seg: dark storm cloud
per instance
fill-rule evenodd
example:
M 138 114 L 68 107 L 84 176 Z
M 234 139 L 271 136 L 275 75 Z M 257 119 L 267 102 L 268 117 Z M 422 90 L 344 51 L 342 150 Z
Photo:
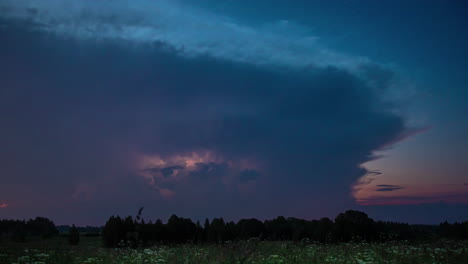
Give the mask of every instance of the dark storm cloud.
M 168 177 L 172 175 L 177 170 L 183 170 L 184 168 L 184 166 L 179 165 L 167 167 L 161 168 L 151 168 L 143 170 L 146 172 L 157 173 L 163 173 L 161 174 L 165 177 Z
M 211 178 L 219 178 L 227 173 L 228 168 L 230 167 L 225 163 L 217 163 L 212 162 L 208 163 L 196 163 L 196 169 L 190 173 L 191 178 L 199 180 L 203 180 Z
M 245 170 L 241 172 L 240 179 L 241 182 L 247 182 L 256 180 L 260 175 L 259 172 L 258 172 L 254 170 Z
M 180 170 L 184 168 L 181 166 L 173 166 L 171 167 L 167 167 L 160 170 L 162 174 L 166 177 L 167 177 L 171 176 L 174 172 L 176 170 Z
M 78 186 L 96 186 L 95 203 L 88 206 L 102 207 L 118 203 L 124 211 L 132 211 L 138 206 L 149 203 L 161 206 L 157 214 L 167 215 L 175 211 L 191 216 L 216 214 L 228 217 L 286 214 L 310 217 L 313 211 L 326 205 L 332 213 L 343 210 L 343 204 L 352 204 L 349 187 L 367 172 L 358 165 L 369 160 L 373 151 L 395 140 L 406 130 L 403 118 L 394 113 L 382 96 L 390 78 L 374 65 L 366 65 L 368 74 L 357 74 L 340 67 L 312 67 L 297 69 L 275 65 L 259 65 L 214 58 L 210 55 L 187 58 L 158 44 L 150 47 L 136 47 L 111 41 L 98 42 L 68 39 L 33 31 L 13 23 L 1 29 L 0 61 L 0 120 L 3 128 L 0 132 L 1 175 L 11 175 L 3 180 L 0 192 L 6 193 L 8 201 L 33 199 L 41 192 L 48 192 L 51 197 L 44 200 L 43 213 L 53 215 L 55 210 L 73 202 L 68 200 Z M 171 180 L 160 186 L 171 200 L 162 200 L 139 174 L 141 169 L 137 165 L 141 155 L 152 156 L 157 155 L 165 159 L 205 150 L 213 152 L 220 161 L 197 162 L 188 181 L 179 181 L 172 177 L 181 164 L 149 169 L 149 173 L 160 172 Z M 24 183 L 37 186 L 37 192 L 22 198 L 6 188 Z M 239 160 L 255 161 L 259 168 L 236 168 L 234 173 L 228 162 Z M 230 185 L 239 183 L 223 176 L 239 177 L 241 183 L 254 182 L 246 194 Z M 93 211 L 89 218 L 102 219 L 109 215 Z M 266 205 L 276 203 L 274 210 Z M 90 188 L 83 187 L 82 193 Z

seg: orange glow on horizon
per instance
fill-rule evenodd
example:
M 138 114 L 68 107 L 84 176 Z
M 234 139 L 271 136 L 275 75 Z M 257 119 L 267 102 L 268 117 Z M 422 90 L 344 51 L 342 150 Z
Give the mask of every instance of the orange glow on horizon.
M 468 204 L 468 186 L 461 184 L 419 184 L 421 185 L 412 184 L 394 185 L 390 184 L 384 185 L 370 181 L 355 185 L 353 195 L 358 204 L 363 205 L 399 205 L 410 204 L 433 203 L 443 202 L 448 203 L 461 203 Z M 384 186 L 396 186 L 387 188 Z
M 360 167 L 368 171 L 352 187 L 352 196 L 359 205 L 395 205 L 437 203 L 441 202 L 446 203 L 455 203 L 468 204 L 468 186 L 465 179 L 461 177 L 464 173 L 457 170 L 451 170 L 442 165 L 432 166 L 427 164 L 423 167 L 417 162 L 409 162 L 409 157 L 405 156 L 405 153 L 396 153 L 394 150 L 373 153 L 379 158 L 361 164 Z

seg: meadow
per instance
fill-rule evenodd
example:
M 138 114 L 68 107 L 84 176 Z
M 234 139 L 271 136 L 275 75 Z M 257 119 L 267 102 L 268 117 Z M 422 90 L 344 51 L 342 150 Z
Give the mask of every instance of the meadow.
M 79 247 L 68 245 L 66 238 L 58 237 L 50 240 L 32 240 L 25 243 L 15 243 L 11 242 L 0 244 L 0 263 L 11 264 L 45 264 L 49 263 L 66 264 L 98 264 L 115 263 L 121 264 L 182 263 L 186 264 L 223 263 L 237 264 L 244 263 L 284 264 L 293 263 L 302 263 L 306 264 L 323 263 L 361 264 L 368 263 L 434 264 L 438 263 L 451 264 L 468 264 L 468 241 L 443 240 L 430 242 L 412 243 L 406 241 L 379 243 L 350 243 L 328 244 L 301 242 L 260 241 L 228 242 L 223 245 L 188 245 L 160 246 L 136 249 L 124 248 L 113 249 L 103 248 L 99 237 L 82 237 Z

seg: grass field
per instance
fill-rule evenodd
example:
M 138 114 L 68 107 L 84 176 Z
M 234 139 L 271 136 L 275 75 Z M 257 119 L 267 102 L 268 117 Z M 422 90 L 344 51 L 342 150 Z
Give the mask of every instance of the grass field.
M 371 263 L 388 263 L 427 264 L 437 263 L 456 264 L 468 264 L 468 241 L 445 241 L 415 244 L 402 242 L 380 244 L 358 243 L 332 244 L 310 244 L 286 242 L 248 242 L 230 243 L 221 246 L 209 245 L 204 246 L 192 245 L 168 246 L 155 247 L 144 249 L 110 249 L 102 248 L 100 238 L 82 238 L 79 246 L 69 246 L 65 238 L 56 238 L 48 241 L 34 240 L 24 243 L 6 243 L 0 244 L 0 263 L 36 264 L 55 263 L 67 264 L 102 263 L 136 264 L 151 263 L 192 263 L 196 264 L 213 263 L 263 263 L 267 264 L 310 263 L 354 263 L 358 264 Z

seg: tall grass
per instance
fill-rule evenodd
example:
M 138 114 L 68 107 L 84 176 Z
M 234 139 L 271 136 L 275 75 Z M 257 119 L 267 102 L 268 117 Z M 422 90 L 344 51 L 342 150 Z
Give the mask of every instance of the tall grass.
M 445 241 L 414 244 L 406 242 L 393 242 L 380 244 L 360 243 L 325 244 L 281 242 L 245 242 L 227 243 L 223 245 L 190 245 L 162 246 L 143 249 L 131 249 L 127 248 L 115 249 L 108 249 L 100 247 L 98 239 L 84 239 L 79 247 L 74 247 L 66 245 L 65 241 L 31 242 L 23 244 L 0 244 L 0 263 L 37 264 L 55 263 L 60 264 L 109 263 L 130 264 L 165 263 L 203 264 L 208 263 L 228 263 L 232 264 L 251 263 L 280 264 L 298 263 L 311 264 L 317 263 L 360 264 L 368 263 L 423 264 L 439 263 L 452 264 L 468 264 L 468 241 Z

